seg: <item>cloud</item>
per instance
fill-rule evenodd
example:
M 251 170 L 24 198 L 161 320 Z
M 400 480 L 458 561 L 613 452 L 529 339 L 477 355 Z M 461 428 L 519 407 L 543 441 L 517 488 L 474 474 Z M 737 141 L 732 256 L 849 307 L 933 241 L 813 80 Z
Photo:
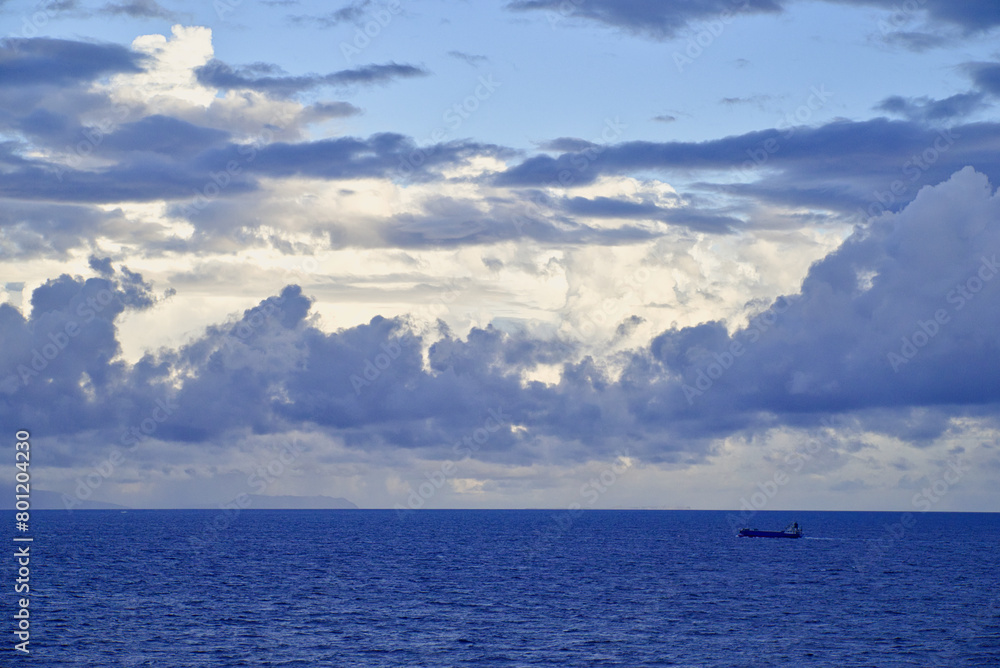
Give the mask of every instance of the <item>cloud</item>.
M 206 152 L 200 159 L 206 167 L 226 164 L 230 159 L 243 160 L 250 172 L 273 177 L 285 177 L 303 175 L 328 179 L 348 179 L 374 177 L 428 176 L 431 168 L 457 165 L 472 157 L 502 154 L 506 151 L 501 147 L 470 142 L 449 142 L 420 148 L 408 137 L 394 133 L 378 133 L 366 139 L 346 137 L 296 143 L 274 142 L 249 151 L 246 146 L 230 146 L 222 150 Z M 407 158 L 419 150 L 423 156 L 418 168 L 410 165 Z
M 976 86 L 985 92 L 995 97 L 1000 97 L 1000 63 L 995 63 L 987 62 L 985 63 L 970 63 L 965 66 L 966 71 L 970 73 Z
M 361 109 L 349 103 L 337 101 L 338 102 L 318 102 L 308 106 L 303 111 L 303 115 L 305 122 L 313 122 L 325 120 L 333 118 L 341 118 L 358 115 L 364 113 Z
M 159 115 L 151 115 L 134 122 L 121 125 L 102 140 L 98 149 L 101 153 L 112 151 L 122 153 L 149 152 L 170 156 L 193 156 L 211 147 L 223 144 L 229 139 L 229 133 L 215 129 L 202 127 L 167 116 Z
M 949 0 L 924 0 L 918 3 L 920 10 L 926 12 L 930 19 L 960 27 L 967 33 L 972 33 L 988 31 L 1000 24 L 1000 6 L 988 0 L 977 0 L 970 2 L 953 2 Z M 826 0 L 837 3 L 877 7 L 894 12 L 900 12 L 900 4 L 894 0 Z
M 806 206 L 846 214 L 884 200 L 884 205 L 894 209 L 913 198 L 920 185 L 940 181 L 963 166 L 972 165 L 994 179 L 1000 180 L 1000 160 L 995 152 L 984 149 L 1000 139 L 1000 124 L 976 123 L 935 129 L 914 121 L 894 121 L 878 118 L 860 122 L 839 121 L 816 127 L 775 128 L 701 142 L 662 142 L 635 141 L 587 149 L 565 145 L 560 148 L 575 149 L 555 157 L 544 155 L 531 157 L 494 176 L 497 186 L 543 186 L 577 188 L 591 184 L 603 175 L 629 174 L 655 170 L 665 174 L 689 174 L 693 172 L 728 172 L 731 180 L 713 185 L 701 182 L 699 186 L 715 192 L 796 207 Z M 962 100 L 947 100 L 945 104 L 927 107 L 935 112 L 961 110 Z M 898 181 L 900 193 L 876 198 Z
M 539 148 L 544 151 L 551 151 L 563 153 L 584 151 L 588 149 L 592 149 L 597 148 L 597 145 L 590 141 L 579 138 L 571 137 L 561 137 L 555 139 L 543 142 L 539 144 Z
M 800 0 L 711 0 L 703 2 L 685 2 L 646 0 L 627 2 L 612 0 L 521 0 L 507 4 L 507 9 L 514 11 L 549 11 L 555 21 L 564 18 L 579 18 L 659 39 L 675 38 L 682 29 L 696 22 L 728 17 L 764 13 L 780 13 Z M 968 33 L 987 31 L 1000 24 L 1000 6 L 988 0 L 961 3 L 950 0 L 923 0 L 915 9 L 908 12 L 900 9 L 901 3 L 896 0 L 824 0 L 835 4 L 874 7 L 898 14 L 924 13 L 934 21 L 957 26 Z
M 687 227 L 693 230 L 714 234 L 730 233 L 744 224 L 741 220 L 728 216 L 714 214 L 685 207 L 673 207 L 667 208 L 648 202 L 638 202 L 616 198 L 602 197 L 588 198 L 574 197 L 564 199 L 561 204 L 563 209 L 570 214 L 579 216 L 605 218 L 629 218 L 643 220 L 655 220 Z
M 911 31 L 894 31 L 885 34 L 882 38 L 887 44 L 899 46 L 912 52 L 919 53 L 950 44 L 953 40 L 946 36 L 942 35 L 925 32 Z
M 204 191 L 207 184 L 219 181 L 213 174 L 226 173 L 224 191 L 226 199 L 258 189 L 254 177 L 288 178 L 299 175 L 333 180 L 367 178 L 405 178 L 416 181 L 441 179 L 439 170 L 460 165 L 477 156 L 497 156 L 511 153 L 502 147 L 459 141 L 419 147 L 408 137 L 392 133 L 376 134 L 366 139 L 347 137 L 306 142 L 236 143 L 226 141 L 226 133 L 161 116 L 151 116 L 131 124 L 126 124 L 87 146 L 94 154 L 117 159 L 112 165 L 87 167 L 78 162 L 62 165 L 41 160 L 23 160 L 15 152 L 6 161 L 15 166 L 0 182 L 0 197 L 30 201 L 112 203 L 132 201 L 187 200 Z M 409 158 L 418 153 L 422 156 L 419 166 L 414 166 Z M 350 109 L 333 107 L 337 113 Z
M 338 9 L 320 16 L 302 15 L 289 17 L 293 24 L 314 23 L 323 28 L 335 27 L 344 23 L 355 23 L 367 16 L 372 4 L 371 0 L 356 0 Z
M 221 61 L 213 59 L 205 65 L 196 69 L 197 80 L 203 85 L 223 90 L 254 90 L 282 96 L 289 96 L 323 86 L 335 86 L 370 85 L 386 83 L 398 79 L 429 75 L 425 69 L 410 65 L 393 63 L 367 65 L 323 75 L 284 76 L 276 66 L 259 63 L 235 69 Z
M 120 399 L 121 383 L 126 382 L 128 369 L 117 358 L 121 350 L 115 334 L 115 321 L 127 310 L 143 310 L 152 306 L 157 300 L 141 277 L 125 269 L 110 274 L 102 265 L 102 277 L 85 279 L 63 275 L 36 288 L 32 294 L 29 319 L 8 305 L 0 305 L 0 335 L 5 343 L 0 374 L 0 418 L 6 423 L 34 423 L 44 415 L 50 433 L 57 435 L 86 431 L 115 419 L 115 411 L 101 406 L 99 397 Z
M 188 198 L 203 190 L 211 180 L 210 174 L 154 153 L 131 156 L 131 157 L 110 167 L 97 169 L 68 168 L 40 162 L 6 175 L 0 183 L 0 196 L 14 199 L 56 202 L 96 203 L 116 203 L 134 201 L 174 200 Z M 236 175 L 227 185 L 227 193 L 234 195 L 254 188 L 252 180 Z
M 64 85 L 89 82 L 106 75 L 117 73 L 137 73 L 141 71 L 144 60 L 142 56 L 120 45 L 94 43 L 52 38 L 7 38 L 0 41 L 0 88 L 7 88 L 44 85 Z
M 0 200 L 0 256 L 22 260 L 37 258 L 68 259 L 75 249 L 88 246 L 96 238 L 125 238 L 131 235 L 133 239 L 145 237 L 136 230 L 119 211 L 104 211 L 91 206 L 45 202 L 26 202 L 14 200 Z
M 206 108 L 217 100 L 217 90 L 200 85 L 195 77 L 194 69 L 208 62 L 213 56 L 212 29 L 200 26 L 185 26 L 177 24 L 171 27 L 170 37 L 159 34 L 140 35 L 132 41 L 132 50 L 145 55 L 148 65 L 143 73 L 123 73 L 113 77 L 105 92 L 114 102 L 136 107 L 149 106 L 161 114 L 175 113 L 194 107 Z
M 1000 291 L 992 249 L 1000 248 L 1000 200 L 984 175 L 965 168 L 938 186 L 926 188 L 900 213 L 883 215 L 867 228 L 859 229 L 835 252 L 811 267 L 799 293 L 774 304 L 771 317 L 729 333 L 720 322 L 665 332 L 653 342 L 652 353 L 678 381 L 664 388 L 666 399 L 680 391 L 689 393 L 692 413 L 712 412 L 728 406 L 734 411 L 761 411 L 777 414 L 842 412 L 877 407 L 904 409 L 916 407 L 974 407 L 1000 399 L 987 380 L 999 370 L 987 351 L 991 345 L 981 335 L 997 326 Z M 729 351 L 742 348 L 738 362 Z
M 589 0 L 585 2 L 557 0 L 521 0 L 507 5 L 507 9 L 514 11 L 535 11 L 542 10 L 555 13 L 559 17 L 583 18 L 659 39 L 673 37 L 684 27 L 694 21 L 713 19 L 725 13 L 774 13 L 782 10 L 782 3 L 777 0 L 710 0 L 696 3 L 660 2 L 652 0 L 633 2 L 618 2 L 614 0 Z
M 474 67 L 478 67 L 481 63 L 489 62 L 489 58 L 487 56 L 472 54 L 460 51 L 453 51 L 448 51 L 448 56 L 461 60 Z
M 131 18 L 156 18 L 172 20 L 176 15 L 163 7 L 155 0 L 129 0 L 128 2 L 114 3 L 109 3 L 103 6 L 100 13 L 116 16 L 127 16 Z
M 382 223 L 381 240 L 390 247 L 411 248 L 443 248 L 462 245 L 492 244 L 515 240 L 532 240 L 547 244 L 570 246 L 589 244 L 608 246 L 633 243 L 654 238 L 657 232 L 635 225 L 626 224 L 611 228 L 594 226 L 581 221 L 568 207 L 554 206 L 550 213 L 543 210 L 538 199 L 523 208 L 516 203 L 498 202 L 484 210 L 482 203 L 440 196 L 427 198 L 417 212 L 397 215 Z M 579 212 L 592 218 L 601 216 L 586 212 Z
M 927 97 L 913 98 L 906 98 L 899 96 L 891 96 L 881 101 L 875 109 L 900 115 L 913 121 L 937 121 L 957 119 L 968 116 L 988 106 L 984 102 L 984 95 L 980 93 L 962 93 L 940 100 L 935 100 Z
M 509 426 L 492 437 L 489 450 L 467 455 L 502 463 L 570 462 L 605 457 L 624 444 L 645 461 L 666 461 L 684 465 L 709 458 L 716 438 L 819 425 L 822 416 L 845 415 L 861 420 L 868 429 L 927 440 L 943 433 L 953 416 L 993 414 L 1000 395 L 994 332 L 1000 331 L 1000 262 L 991 249 L 1000 249 L 1000 199 L 984 175 L 965 168 L 940 185 L 926 188 L 902 211 L 878 218 L 809 270 L 798 292 L 779 299 L 745 323 L 710 322 L 663 331 L 641 348 L 622 352 L 616 361 L 590 358 L 573 341 L 492 327 L 472 328 L 463 338 L 444 328 L 422 334 L 406 317 L 376 318 L 362 325 L 324 333 L 312 315 L 312 300 L 294 285 L 178 348 L 159 350 L 130 365 L 119 360 L 115 324 L 126 309 L 148 309 L 157 299 L 143 278 L 95 256 L 90 264 L 101 276 L 87 279 L 62 276 L 34 290 L 29 318 L 7 305 L 0 306 L 3 370 L 0 416 L 5 422 L 46 423 L 51 434 L 84 442 L 121 442 L 161 401 L 177 409 L 149 438 L 178 445 L 224 443 L 241 435 L 320 431 L 359 452 L 414 450 L 433 457 L 454 458 L 453 445 L 480 426 L 490 409 L 500 412 Z M 527 373 L 542 366 L 559 368 L 556 382 L 526 381 Z M 71 319 L 81 329 L 60 352 L 42 346 L 57 344 Z M 617 336 L 624 336 L 642 324 L 641 318 L 624 316 Z
M 744 104 L 755 104 L 762 108 L 763 108 L 763 103 L 771 100 L 773 96 L 764 94 L 756 94 L 745 97 L 726 97 L 721 99 L 719 103 L 729 106 Z

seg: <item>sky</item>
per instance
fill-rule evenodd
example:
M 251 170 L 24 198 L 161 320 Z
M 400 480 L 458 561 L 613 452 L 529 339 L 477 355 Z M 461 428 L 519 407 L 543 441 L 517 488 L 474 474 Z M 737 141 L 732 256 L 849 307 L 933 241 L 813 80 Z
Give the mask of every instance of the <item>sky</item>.
M 0 426 L 10 442 L 18 429 L 31 431 L 33 484 L 73 503 L 98 501 L 138 508 L 217 507 L 251 495 L 345 498 L 363 508 L 634 508 L 1000 511 L 994 485 L 1000 466 L 1000 122 L 1000 5 L 992 0 L 678 0 L 356 1 L 252 0 L 0 1 Z

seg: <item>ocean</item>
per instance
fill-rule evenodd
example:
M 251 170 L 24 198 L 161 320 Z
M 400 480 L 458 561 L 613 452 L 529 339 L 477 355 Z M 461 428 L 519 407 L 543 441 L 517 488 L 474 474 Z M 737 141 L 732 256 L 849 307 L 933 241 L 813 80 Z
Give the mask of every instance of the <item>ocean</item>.
M 736 514 L 723 511 L 419 511 L 401 515 L 392 510 L 210 511 L 39 511 L 32 513 L 31 574 L 31 654 L 27 659 L 14 653 L 15 558 L 3 559 L 7 665 L 72 666 L 358 666 L 879 666 L 1000 666 L 1000 514 L 837 512 L 759 512 L 749 524 L 760 529 L 781 529 L 794 519 L 806 530 L 803 539 L 735 538 Z

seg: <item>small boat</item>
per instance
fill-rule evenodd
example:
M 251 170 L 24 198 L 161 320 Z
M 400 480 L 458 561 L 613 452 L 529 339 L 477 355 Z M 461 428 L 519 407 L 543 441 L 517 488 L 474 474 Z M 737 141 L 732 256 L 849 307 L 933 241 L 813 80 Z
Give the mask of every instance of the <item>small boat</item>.
M 800 538 L 804 535 L 802 529 L 798 526 L 797 522 L 794 522 L 782 531 L 765 531 L 754 529 L 744 528 L 739 531 L 738 537 L 756 537 L 779 538 Z

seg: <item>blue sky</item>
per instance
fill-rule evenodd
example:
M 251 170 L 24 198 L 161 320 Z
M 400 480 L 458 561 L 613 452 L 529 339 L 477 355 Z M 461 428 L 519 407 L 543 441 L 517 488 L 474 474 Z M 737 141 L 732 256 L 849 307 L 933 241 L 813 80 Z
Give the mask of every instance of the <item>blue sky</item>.
M 0 2 L 0 334 L 0 424 L 36 434 L 38 487 L 90 498 L 137 507 L 212 507 L 249 493 L 345 497 L 364 507 L 652 507 L 924 510 L 931 489 L 933 510 L 997 510 L 990 484 L 998 469 L 998 238 L 1000 10 L 994 3 L 933 0 L 714 0 L 701 3 L 584 0 L 481 3 L 412 1 L 386 2 L 7 2 Z

